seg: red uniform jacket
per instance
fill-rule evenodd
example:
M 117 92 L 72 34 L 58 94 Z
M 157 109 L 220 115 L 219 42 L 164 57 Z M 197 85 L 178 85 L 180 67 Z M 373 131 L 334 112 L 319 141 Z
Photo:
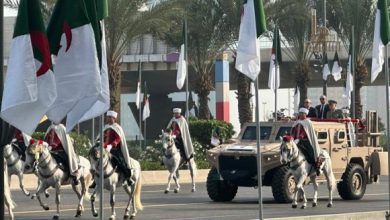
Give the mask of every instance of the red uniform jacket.
M 120 148 L 121 146 L 121 138 L 115 131 L 111 129 L 108 129 L 104 131 L 104 147 L 106 150 L 107 146 L 108 145 L 112 145 L 112 148 Z
M 64 150 L 63 146 L 58 136 L 55 132 L 54 130 L 50 130 L 47 134 L 45 138 L 45 140 L 49 145 L 52 148 L 51 151 L 57 151 Z
M 178 124 L 177 123 L 173 123 L 172 126 L 172 131 L 173 135 L 175 135 L 177 137 L 181 137 L 180 128 Z
M 301 124 L 297 124 L 296 126 L 292 128 L 292 132 L 291 132 L 294 139 L 307 140 L 307 135 L 302 125 Z
M 18 142 L 23 141 L 24 141 L 23 135 L 21 131 L 19 129 L 15 129 L 15 137 Z

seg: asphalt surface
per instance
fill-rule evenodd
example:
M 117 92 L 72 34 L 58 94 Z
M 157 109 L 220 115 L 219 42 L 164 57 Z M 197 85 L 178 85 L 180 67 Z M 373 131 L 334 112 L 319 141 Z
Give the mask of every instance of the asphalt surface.
M 243 187 L 239 189 L 236 197 L 232 202 L 224 203 L 212 202 L 208 197 L 205 183 L 197 184 L 197 191 L 192 194 L 190 184 L 182 184 L 181 191 L 176 194 L 172 192 L 164 194 L 165 185 L 143 186 L 142 191 L 142 202 L 144 206 L 144 210 L 138 212 L 136 219 L 150 220 L 159 219 L 179 219 L 194 220 L 205 219 L 228 220 L 258 219 L 259 214 L 258 193 L 257 189 Z M 298 209 L 292 209 L 290 204 L 278 204 L 273 201 L 271 187 L 263 187 L 263 216 L 265 219 L 272 218 L 293 217 L 302 216 L 325 215 L 341 213 L 350 213 L 387 210 L 389 206 L 387 177 L 382 177 L 379 184 L 368 184 L 366 193 L 362 200 L 356 201 L 344 201 L 338 195 L 337 191 L 334 192 L 334 206 L 331 208 L 327 208 L 327 191 L 324 185 L 320 185 L 318 207 L 312 208 L 310 202 L 305 210 Z M 21 191 L 13 191 L 13 198 L 17 206 L 14 210 L 16 220 L 34 220 L 51 219 L 54 214 L 55 207 L 54 198 L 54 189 L 50 190 L 51 195 L 48 199 L 43 198 L 50 206 L 50 211 L 44 211 L 39 205 L 38 200 L 33 200 L 23 195 Z M 68 188 L 62 190 L 60 207 L 61 211 L 60 219 L 74 219 L 77 200 L 76 195 Z M 116 219 L 123 219 L 123 214 L 127 200 L 126 195 L 122 189 L 117 192 L 116 202 Z M 99 219 L 93 217 L 90 210 L 90 201 L 85 201 L 86 210 L 79 219 Z M 108 191 L 105 191 L 104 211 L 105 217 L 104 219 L 108 219 L 111 214 L 108 199 Z M 305 187 L 308 198 L 312 196 L 312 186 L 310 185 Z

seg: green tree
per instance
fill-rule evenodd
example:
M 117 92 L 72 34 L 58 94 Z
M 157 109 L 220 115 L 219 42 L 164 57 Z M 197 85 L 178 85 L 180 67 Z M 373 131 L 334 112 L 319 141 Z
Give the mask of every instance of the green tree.
M 281 43 L 288 46 L 284 48 L 284 51 L 290 59 L 296 62 L 293 72 L 295 76 L 295 79 L 300 91 L 300 104 L 303 104 L 304 99 L 307 98 L 307 89 L 310 78 L 311 68 L 309 64 L 310 58 L 312 57 L 313 53 L 312 49 L 318 45 L 309 45 L 310 35 L 311 13 L 311 5 L 309 1 L 305 0 L 277 0 L 270 4 L 268 9 L 270 20 L 278 25 L 282 34 L 285 39 Z
M 354 108 L 356 111 L 356 117 L 361 118 L 362 116 L 362 108 L 360 91 L 364 84 L 364 82 L 367 78 L 369 74 L 366 64 L 366 56 L 371 51 L 373 36 L 373 29 L 376 6 L 376 1 L 370 0 L 361 0 L 358 5 L 355 0 L 328 0 L 329 3 L 327 9 L 329 16 L 328 17 L 329 25 L 334 28 L 346 49 L 348 51 L 349 46 L 352 33 L 351 27 L 354 26 L 354 34 L 355 66 L 355 83 L 354 87 L 355 93 L 355 104 Z

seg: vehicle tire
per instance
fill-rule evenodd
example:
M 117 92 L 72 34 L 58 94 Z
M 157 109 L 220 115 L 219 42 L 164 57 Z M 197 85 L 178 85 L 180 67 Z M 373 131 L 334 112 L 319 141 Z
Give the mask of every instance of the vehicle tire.
M 282 166 L 276 171 L 272 180 L 272 190 L 273 196 L 276 202 L 281 203 L 288 203 L 292 202 L 296 184 L 294 178 L 290 169 L 286 166 Z
M 349 163 L 345 171 L 342 176 L 342 181 L 337 184 L 338 191 L 341 198 L 345 200 L 358 200 L 362 198 L 364 196 L 366 189 L 367 180 L 366 175 L 364 170 L 359 164 L 351 163 Z
M 207 191 L 209 196 L 213 201 L 222 202 L 227 202 L 233 200 L 237 192 L 238 188 L 237 186 L 226 181 L 222 180 L 220 180 L 220 176 L 216 168 L 214 167 L 210 169 L 207 179 L 206 188 L 207 186 Z

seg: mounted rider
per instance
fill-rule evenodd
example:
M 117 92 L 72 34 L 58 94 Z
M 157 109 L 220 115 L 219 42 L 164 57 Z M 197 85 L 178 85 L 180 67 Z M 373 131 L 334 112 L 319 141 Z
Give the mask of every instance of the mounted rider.
M 305 108 L 300 108 L 299 111 L 298 120 L 294 124 L 291 133 L 294 139 L 298 139 L 299 141 L 298 146 L 307 159 L 308 162 L 315 166 L 317 170 L 317 175 L 320 175 L 321 171 L 320 172 L 321 162 L 320 157 L 321 149 L 318 143 L 317 137 L 311 121 L 307 117 L 309 110 Z
M 127 182 L 129 186 L 135 184 L 131 177 L 132 171 L 131 172 L 132 167 L 130 162 L 130 158 L 124 133 L 122 128 L 116 121 L 118 113 L 114 111 L 108 111 L 106 116 L 106 124 L 104 128 L 104 142 L 103 146 L 106 151 L 111 153 L 111 160 L 114 167 L 117 166 L 121 171 L 124 175 Z
M 12 141 L 14 144 L 15 142 L 14 148 L 21 157 L 21 161 L 25 161 L 25 153 L 27 146 L 28 146 L 31 139 L 31 137 L 20 130 L 16 128 L 15 129 L 15 135 L 13 140 Z
M 57 162 L 63 164 L 66 171 L 68 171 L 73 180 L 74 185 L 79 185 L 79 177 L 80 175 L 78 171 L 79 169 L 79 163 L 78 158 L 74 150 L 73 142 L 70 137 L 66 132 L 66 127 L 62 124 L 52 124 L 47 130 L 45 135 L 44 140 L 48 143 L 50 152 Z
M 172 133 L 176 136 L 175 141 L 176 146 L 180 150 L 181 156 L 186 162 L 190 160 L 194 155 L 194 151 L 188 125 L 186 120 L 181 114 L 181 109 L 179 108 L 174 108 L 173 111 L 174 116 L 173 117 L 170 121 L 167 126 L 167 130 L 172 130 Z

